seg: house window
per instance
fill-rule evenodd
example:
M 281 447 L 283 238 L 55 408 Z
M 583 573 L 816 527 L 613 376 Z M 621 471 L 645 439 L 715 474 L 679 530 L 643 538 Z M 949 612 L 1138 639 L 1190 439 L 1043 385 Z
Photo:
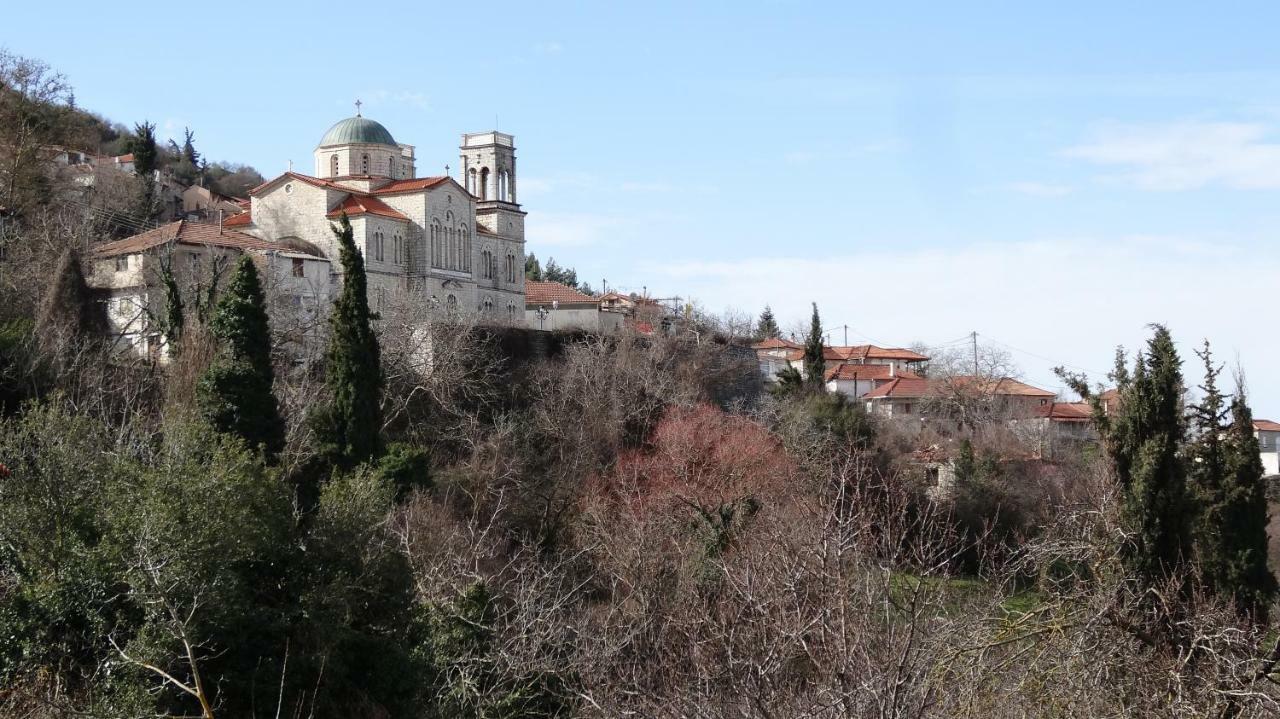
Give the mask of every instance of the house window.
M 453 312 L 457 310 L 458 306 L 458 301 L 456 296 L 449 294 L 446 299 L 446 306 L 449 311 Z
M 912 404 L 908 403 L 903 405 L 903 410 L 905 414 L 910 414 L 912 411 Z
M 115 258 L 115 267 L 116 271 L 126 271 L 129 267 L 129 255 L 122 255 Z
M 299 258 L 292 258 L 292 276 L 296 278 L 305 278 L 305 264 L 303 259 Z
M 395 177 L 395 162 L 394 157 L 388 157 L 388 175 L 393 178 Z
M 403 264 L 404 260 L 403 253 L 403 244 L 402 239 L 398 234 L 395 235 L 393 240 L 394 244 L 395 263 L 398 265 Z
M 384 260 L 384 234 L 380 232 L 375 233 L 374 252 L 374 259 L 380 262 Z

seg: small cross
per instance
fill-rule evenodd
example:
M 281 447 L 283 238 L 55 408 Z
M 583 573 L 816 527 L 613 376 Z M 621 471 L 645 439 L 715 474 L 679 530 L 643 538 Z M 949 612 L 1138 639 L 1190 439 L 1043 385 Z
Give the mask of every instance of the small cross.
M 450 167 L 447 163 L 445 166 L 446 176 L 450 176 Z
M 361 100 L 357 99 L 355 102 L 355 104 L 357 111 L 357 116 L 361 116 L 361 109 L 360 109 L 362 105 L 363 104 Z

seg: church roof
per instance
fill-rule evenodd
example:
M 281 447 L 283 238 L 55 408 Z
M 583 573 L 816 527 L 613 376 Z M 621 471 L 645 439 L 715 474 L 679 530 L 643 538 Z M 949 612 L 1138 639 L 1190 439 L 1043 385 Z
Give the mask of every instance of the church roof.
M 390 133 L 382 124 L 358 115 L 340 121 L 332 126 L 325 134 L 319 143 L 319 147 L 360 143 L 398 146 Z
M 417 191 L 431 187 L 449 180 L 448 176 L 435 176 L 396 180 L 372 190 L 372 194 L 390 194 Z
M 359 194 L 351 194 L 341 203 L 326 215 L 331 218 L 338 217 L 344 212 L 349 216 L 356 216 L 366 214 L 372 214 L 408 222 L 409 218 L 375 197 Z
M 265 240 L 243 233 L 219 227 L 215 224 L 198 223 L 185 220 L 179 220 L 127 238 L 98 246 L 92 253 L 95 257 L 104 258 L 141 252 L 173 242 L 187 245 L 212 246 L 244 250 L 297 252 L 303 254 L 313 254 L 323 257 L 317 251 L 301 250 Z

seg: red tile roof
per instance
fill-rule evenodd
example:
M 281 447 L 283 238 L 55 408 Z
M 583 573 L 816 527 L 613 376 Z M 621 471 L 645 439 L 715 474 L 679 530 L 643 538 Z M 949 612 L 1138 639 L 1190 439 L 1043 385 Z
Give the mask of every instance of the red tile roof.
M 1253 428 L 1258 431 L 1280 431 L 1280 423 L 1264 419 L 1257 419 L 1253 421 Z
M 246 226 L 252 224 L 251 212 L 243 212 L 224 219 L 223 224 L 224 227 L 235 227 Z
M 578 303 L 590 303 L 596 305 L 600 304 L 598 299 L 584 294 L 569 286 L 556 282 L 525 280 L 526 305 L 548 305 L 555 301 L 561 304 Z
M 883 364 L 858 364 L 846 363 L 828 370 L 825 375 L 825 381 L 841 380 L 848 381 L 856 381 L 889 380 L 896 377 L 911 378 L 920 378 L 914 373 L 903 370 L 894 370 L 893 365 Z
M 134 155 L 130 153 L 122 155 L 112 158 L 117 162 L 122 164 L 125 163 L 130 163 L 134 161 Z
M 857 346 L 837 347 L 830 348 L 845 359 L 895 359 L 909 362 L 926 361 L 929 357 L 905 348 L 883 348 L 872 345 L 855 345 Z
M 417 191 L 431 187 L 450 180 L 449 176 L 438 176 L 434 177 L 427 177 L 397 180 L 371 191 L 374 194 L 390 194 Z
M 338 217 L 345 211 L 347 215 L 352 216 L 367 214 L 372 214 L 408 222 L 409 218 L 375 197 L 356 193 L 352 193 L 326 215 L 332 218 Z
M 1092 407 L 1089 403 L 1081 402 L 1067 403 L 1055 402 L 1048 405 L 1037 408 L 1036 412 L 1037 416 L 1044 417 L 1056 422 L 1092 422 Z
M 180 220 L 130 237 L 101 245 L 93 250 L 92 255 L 101 258 L 141 252 L 173 242 L 186 245 L 223 247 L 232 249 L 266 251 L 286 251 L 323 257 L 315 252 L 288 247 L 233 230 L 219 229 L 216 224 L 206 224 Z
M 929 381 L 923 378 L 915 377 L 898 377 L 878 387 L 863 395 L 861 399 L 892 398 L 917 398 L 925 396 L 929 389 Z
M 779 338 L 769 338 L 751 345 L 753 349 L 761 350 L 776 349 L 796 349 L 801 348 L 800 344 L 787 340 Z M 612 292 L 603 296 L 601 299 L 622 299 L 631 300 L 632 298 L 622 296 Z
M 960 376 L 943 379 L 927 379 L 914 377 L 901 377 L 878 387 L 862 396 L 866 398 L 887 397 L 921 397 L 934 390 L 949 386 L 955 389 L 968 390 L 972 389 L 997 396 L 1021 396 L 1047 398 L 1056 397 L 1054 393 L 1034 387 L 1010 378 L 995 379 L 969 376 Z
M 968 390 L 1000 396 L 1056 397 L 1056 393 L 1032 386 L 1011 378 L 1001 378 L 995 379 L 987 377 L 960 375 L 938 380 L 942 384 L 953 389 Z

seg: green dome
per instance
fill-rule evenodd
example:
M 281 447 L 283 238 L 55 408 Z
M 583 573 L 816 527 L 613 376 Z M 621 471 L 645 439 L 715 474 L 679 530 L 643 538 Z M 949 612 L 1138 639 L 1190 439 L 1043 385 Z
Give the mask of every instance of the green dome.
M 340 121 L 331 127 L 325 134 L 319 144 L 320 147 L 347 144 L 361 143 L 397 146 L 389 131 L 380 123 L 361 116 L 354 116 Z

